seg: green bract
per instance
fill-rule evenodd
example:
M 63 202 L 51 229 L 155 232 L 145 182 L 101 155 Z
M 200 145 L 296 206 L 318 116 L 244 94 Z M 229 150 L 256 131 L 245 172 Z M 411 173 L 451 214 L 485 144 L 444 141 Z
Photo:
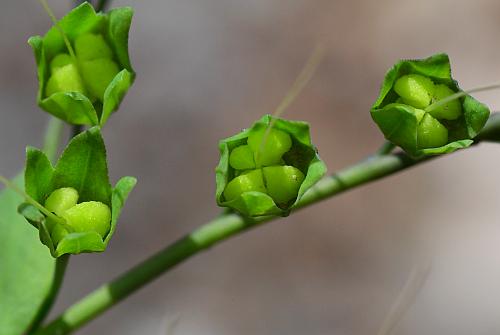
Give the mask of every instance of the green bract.
M 238 134 L 220 141 L 219 146 L 221 156 L 220 161 L 216 169 L 216 199 L 219 206 L 231 208 L 246 216 L 287 215 L 308 189 L 312 187 L 326 173 L 326 166 L 319 157 L 316 149 L 311 142 L 308 123 L 297 121 L 290 121 L 265 115 L 250 128 L 245 130 Z M 272 129 L 268 128 L 272 121 Z
M 38 71 L 39 87 L 37 101 L 40 107 L 51 114 L 71 124 L 96 125 L 104 125 L 108 118 L 119 106 L 124 96 L 132 84 L 135 74 L 130 63 L 128 51 L 128 34 L 134 10 L 128 7 L 114 9 L 105 14 L 95 12 L 92 6 L 88 3 L 84 3 L 74 9 L 59 21 L 58 26 L 63 30 L 74 50 L 75 58 L 71 57 L 62 35 L 58 27 L 54 26 L 46 33 L 44 37 L 36 36 L 30 38 L 29 43 L 34 50 Z
M 34 148 L 28 147 L 25 175 L 25 192 L 49 211 L 56 215 L 60 219 L 55 221 L 52 217 L 46 217 L 34 207 L 28 204 L 20 205 L 19 210 L 39 231 L 40 240 L 49 248 L 52 256 L 58 257 L 64 254 L 78 254 L 84 252 L 99 252 L 104 251 L 115 230 L 116 224 L 122 208 L 129 194 L 136 182 L 135 178 L 129 177 L 123 177 L 113 189 L 109 182 L 105 148 L 99 128 L 94 127 L 74 137 L 68 145 L 54 168 L 44 153 Z
M 383 133 L 386 139 L 399 146 L 411 156 L 417 158 L 424 155 L 428 155 L 448 153 L 471 145 L 474 138 L 484 126 L 490 114 L 489 108 L 469 95 L 450 101 L 441 106 L 432 104 L 461 91 L 456 81 L 452 78 L 449 59 L 446 54 L 437 54 L 431 57 L 420 60 L 404 60 L 397 63 L 386 74 L 379 97 L 371 109 L 371 115 Z

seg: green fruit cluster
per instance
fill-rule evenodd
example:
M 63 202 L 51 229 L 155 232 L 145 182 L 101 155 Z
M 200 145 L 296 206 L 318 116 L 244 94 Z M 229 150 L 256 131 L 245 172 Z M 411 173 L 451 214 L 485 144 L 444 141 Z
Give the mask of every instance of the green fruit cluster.
M 456 99 L 431 109 L 427 112 L 425 109 L 436 102 L 454 94 L 455 92 L 447 86 L 443 84 L 435 84 L 430 78 L 417 74 L 410 74 L 401 77 L 397 80 L 394 86 L 394 90 L 399 96 L 397 103 L 402 103 L 414 107 L 418 122 L 417 131 L 417 148 L 422 149 L 438 147 L 442 146 L 448 143 L 448 130 L 443 122 L 455 120 L 462 116 L 462 108 L 460 100 Z
M 111 216 L 111 212 L 108 206 L 102 202 L 92 201 L 78 203 L 79 193 L 73 188 L 69 187 L 65 187 L 54 190 L 47 198 L 45 202 L 45 208 L 65 220 L 67 227 L 57 223 L 51 222 L 51 236 L 53 241 L 56 245 L 67 235 L 71 232 L 83 232 L 96 231 L 103 239 L 110 230 Z
M 289 203 L 296 199 L 301 185 L 305 177 L 303 173 L 297 168 L 290 165 L 286 165 L 282 158 L 292 147 L 292 140 L 289 134 L 280 130 L 266 127 L 252 130 L 249 135 L 246 143 L 235 148 L 230 152 L 229 161 L 230 166 L 235 170 L 235 176 L 227 185 L 223 193 L 225 200 L 230 201 L 235 199 L 245 192 L 259 192 L 267 194 L 273 199 L 278 206 L 283 207 L 287 207 Z
M 103 102 L 106 89 L 113 79 L 120 71 L 119 67 L 113 59 L 113 52 L 104 38 L 101 34 L 86 33 L 77 37 L 74 42 L 74 46 L 75 55 L 73 57 L 66 53 L 59 53 L 50 61 L 50 71 L 51 75 L 47 83 L 45 93 L 47 97 L 59 92 L 77 92 L 87 96 L 93 102 Z

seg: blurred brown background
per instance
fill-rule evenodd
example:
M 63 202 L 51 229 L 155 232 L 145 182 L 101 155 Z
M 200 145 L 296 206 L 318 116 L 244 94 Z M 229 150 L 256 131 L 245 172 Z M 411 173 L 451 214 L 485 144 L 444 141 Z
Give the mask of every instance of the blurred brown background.
M 217 140 L 234 134 L 277 106 L 317 42 L 324 41 L 328 52 L 312 82 L 285 115 L 289 118 L 310 121 L 314 140 L 331 172 L 353 163 L 374 151 L 383 139 L 367 113 L 386 70 L 399 58 L 422 58 L 441 51 L 449 53 L 455 77 L 464 89 L 500 81 L 500 2 L 496 0 L 407 0 L 355 1 L 335 0 L 178 0 L 114 1 L 112 6 L 131 5 L 137 10 L 130 36 L 130 52 L 138 77 L 119 111 L 105 127 L 112 181 L 123 175 L 136 175 L 140 181 L 129 201 L 116 234 L 106 253 L 73 257 L 54 315 L 83 295 L 219 213 L 214 200 L 214 168 L 218 161 Z M 84 328 L 78 334 L 242 334 L 296 334 L 375 335 L 413 266 L 430 255 L 433 260 L 432 270 L 417 300 L 393 334 L 498 334 L 500 330 L 500 187 L 498 145 L 483 144 L 350 192 L 235 238 L 193 258 L 162 277 Z M 35 105 L 36 83 L 34 59 L 26 41 L 30 35 L 45 33 L 51 23 L 36 0 L 3 1 L 0 13 L 0 172 L 12 176 L 23 166 L 25 145 L 39 145 L 48 116 Z M 500 92 L 480 93 L 476 96 L 494 109 L 500 109 Z M 50 2 L 59 18 L 70 8 L 70 1 L 54 0 Z

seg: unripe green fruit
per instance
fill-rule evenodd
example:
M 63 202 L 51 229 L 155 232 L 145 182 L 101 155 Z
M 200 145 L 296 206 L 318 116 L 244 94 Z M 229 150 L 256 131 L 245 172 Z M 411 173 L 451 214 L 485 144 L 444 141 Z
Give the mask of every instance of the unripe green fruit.
M 447 144 L 448 140 L 448 130 L 437 120 L 428 113 L 426 113 L 419 124 L 417 130 L 417 145 L 419 149 L 432 148 L 439 147 Z
M 60 188 L 52 192 L 47 198 L 45 202 L 45 208 L 51 212 L 55 213 L 56 215 L 60 216 L 68 209 L 76 205 L 78 200 L 79 195 L 77 191 L 73 188 L 69 187 L 63 187 L 65 188 Z
M 105 40 L 102 35 L 98 34 L 87 33 L 81 35 L 76 38 L 75 43 L 75 51 L 77 58 L 81 61 L 85 61 L 97 59 L 102 58 L 106 58 L 110 59 L 113 57 L 113 53 L 111 49 Z
M 254 153 L 254 159 L 257 167 L 276 165 L 280 163 L 282 155 L 289 151 L 292 145 L 292 141 L 290 135 L 278 129 L 270 129 L 266 137 L 267 128 L 261 128 L 251 132 L 248 138 L 248 144 Z
M 417 123 L 420 123 L 425 115 L 426 114 L 425 110 L 415 108 L 414 111 L 414 115 L 415 115 L 417 119 Z
M 77 68 L 74 64 L 69 64 L 59 68 L 52 74 L 47 83 L 46 90 L 46 96 L 50 96 L 53 94 L 60 92 L 77 92 L 81 93 L 85 95 L 85 88 L 82 81 Z
M 406 75 L 399 78 L 394 85 L 394 89 L 406 104 L 410 105 L 416 108 L 423 108 L 427 107 L 430 103 L 435 89 L 433 82 L 429 78 L 416 74 L 409 74 L 411 75 Z
M 50 64 L 51 74 L 55 73 L 56 70 L 60 69 L 60 68 L 73 63 L 71 56 L 65 53 L 61 53 L 61 54 L 56 55 L 52 60 Z
M 80 203 L 65 211 L 62 216 L 66 221 L 67 224 L 73 228 L 75 232 L 84 232 L 95 231 L 104 238 L 110 229 L 111 216 L 111 212 L 108 206 L 104 203 L 93 201 Z
M 438 119 L 454 120 L 458 118 L 462 113 L 462 107 L 459 99 L 455 99 L 433 109 L 429 112 L 432 116 Z M 455 93 L 455 92 L 445 85 L 441 84 L 440 85 L 436 85 L 434 94 L 433 95 L 433 103 L 443 99 Z
M 235 178 L 228 183 L 223 193 L 224 197 L 226 201 L 230 201 L 235 199 L 243 193 L 253 191 L 261 192 L 266 194 L 266 190 L 263 179 L 262 171 L 259 169 L 250 171 Z
M 57 245 L 66 235 L 68 235 L 68 231 L 61 225 L 60 224 L 56 224 L 53 228 L 51 232 L 51 237 L 54 244 L 54 245 L 58 246 Z
M 96 97 L 101 101 L 103 101 L 104 95 L 106 89 L 110 83 L 118 73 L 119 71 L 118 65 L 110 59 L 102 58 L 93 60 L 81 62 L 80 67 L 83 79 L 90 94 Z
M 254 155 L 253 151 L 251 150 L 250 146 L 246 145 L 241 146 L 237 147 L 231 151 L 229 159 L 229 163 L 231 167 L 237 170 L 242 170 L 253 169 L 255 168 Z
M 299 189 L 305 177 L 301 171 L 292 166 L 273 166 L 269 167 L 264 167 L 263 170 L 264 177 L 266 182 L 267 192 L 277 204 L 285 204 L 297 197 Z

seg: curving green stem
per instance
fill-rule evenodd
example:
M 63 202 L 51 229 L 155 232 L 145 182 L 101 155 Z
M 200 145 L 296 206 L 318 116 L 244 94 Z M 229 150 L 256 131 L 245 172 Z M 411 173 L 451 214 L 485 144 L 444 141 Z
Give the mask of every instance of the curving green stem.
M 236 214 L 226 212 L 192 232 L 134 267 L 111 282 L 100 287 L 76 303 L 38 332 L 35 335 L 68 334 L 95 318 L 117 303 L 170 269 L 194 255 L 231 237 L 272 220 L 278 217 L 268 217 L 257 219 L 244 218 Z M 299 208 L 305 207 L 348 190 L 396 173 L 431 159 L 427 158 L 414 160 L 402 153 L 373 156 L 322 180 L 306 193 L 299 203 Z M 500 113 L 492 115 L 483 131 L 479 137 L 479 141 L 493 141 L 499 138 L 500 130 Z
M 66 268 L 69 260 L 69 255 L 64 255 L 56 259 L 56 261 L 54 273 L 54 277 L 49 291 L 39 310 L 32 323 L 27 333 L 30 334 L 37 329 L 38 329 L 50 311 L 55 301 L 62 284 L 65 273 Z
M 386 155 L 391 153 L 396 147 L 396 145 L 391 142 L 386 140 L 376 152 L 375 155 L 378 156 Z

